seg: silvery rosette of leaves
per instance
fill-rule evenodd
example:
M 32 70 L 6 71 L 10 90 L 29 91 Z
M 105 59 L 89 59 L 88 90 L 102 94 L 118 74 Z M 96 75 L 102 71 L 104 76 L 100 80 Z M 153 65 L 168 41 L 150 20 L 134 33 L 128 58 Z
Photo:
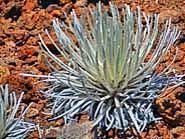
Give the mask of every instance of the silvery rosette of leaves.
M 176 75 L 168 76 L 171 71 L 170 65 L 174 62 L 175 56 L 173 60 L 162 72 L 157 74 L 155 70 L 156 67 L 180 34 L 176 26 L 171 30 L 171 20 L 167 20 L 162 33 L 158 35 L 158 23 L 159 15 L 156 14 L 152 16 L 147 15 L 138 9 L 133 13 L 127 4 L 123 10 L 124 16 L 122 17 L 115 5 L 110 4 L 110 13 L 103 11 L 100 2 L 95 11 L 91 10 L 84 16 L 77 18 L 74 10 L 70 13 L 73 20 L 66 23 L 53 20 L 53 26 L 60 45 L 52 39 L 52 38 L 46 29 L 46 33 L 49 39 L 53 44 L 55 51 L 60 54 L 57 55 L 47 47 L 40 34 L 40 45 L 47 57 L 49 66 L 54 70 L 48 76 L 34 75 L 37 77 L 45 77 L 42 82 L 49 82 L 49 85 L 42 91 L 53 101 L 49 104 L 53 116 L 52 120 L 60 118 L 64 118 L 66 123 L 75 120 L 77 114 L 88 113 L 90 119 L 94 120 L 94 128 L 106 128 L 106 130 L 114 128 L 124 131 L 130 128 L 134 128 L 139 132 L 143 131 L 147 124 L 160 119 L 154 116 L 152 105 L 157 97 L 167 88 L 175 87 L 185 82 L 182 79 L 183 75 Z M 77 43 L 70 37 L 71 33 L 75 36 Z M 61 61 L 60 56 L 64 57 L 68 62 Z M 23 74 L 26 76 L 35 76 L 33 75 Z M 150 58 L 146 58 L 150 53 Z M 157 36 L 159 40 L 156 42 Z M 58 67 L 62 68 L 59 71 Z
M 22 92 L 18 100 L 17 99 L 15 92 L 11 93 L 9 93 L 8 86 L 6 84 L 4 88 L 1 84 L 0 89 L 0 139 L 22 139 L 26 137 L 29 132 L 34 130 L 37 128 L 35 124 L 28 122 L 24 121 L 24 115 L 28 110 L 31 105 L 30 105 L 26 108 L 22 108 L 21 112 L 19 117 L 16 117 L 17 112 L 20 108 L 20 103 L 23 96 L 23 94 Z

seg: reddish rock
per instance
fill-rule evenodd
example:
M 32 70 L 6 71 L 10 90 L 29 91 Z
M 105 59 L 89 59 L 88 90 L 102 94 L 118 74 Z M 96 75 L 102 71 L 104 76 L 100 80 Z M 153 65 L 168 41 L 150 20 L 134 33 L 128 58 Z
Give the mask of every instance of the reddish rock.
M 185 44 L 184 43 L 180 45 L 179 48 L 183 51 L 185 52 Z
M 28 57 L 32 57 L 33 55 L 36 51 L 36 49 L 32 46 L 28 46 L 26 45 L 24 46 L 19 49 L 17 50 L 19 50 L 18 53 L 18 54 L 20 58 L 23 58 L 26 57 L 24 58 Z
M 39 46 L 38 45 L 38 39 L 35 37 L 29 37 L 29 39 L 27 41 L 27 45 Z
M 181 14 L 183 14 L 181 12 L 175 9 L 165 9 L 160 12 L 159 22 L 162 23 L 163 23 L 167 20 L 171 18 L 172 18 L 172 22 L 179 22 Z
M 37 0 L 26 0 L 25 4 L 22 9 L 23 11 L 28 12 L 32 11 L 37 5 Z
M 88 1 L 86 0 L 78 0 L 80 1 L 76 1 L 76 4 L 75 2 L 74 7 L 75 9 L 81 7 L 85 7 L 83 6 L 87 5 Z
M 56 16 L 61 16 L 61 14 L 60 10 L 53 10 L 51 13 L 51 15 L 55 17 Z
M 181 51 L 179 51 L 177 56 L 176 57 L 175 62 L 178 62 L 183 61 L 184 57 L 185 57 L 185 53 Z
M 34 22 L 38 21 L 39 17 L 39 14 L 35 13 L 34 15 L 33 13 L 32 20 L 31 18 L 32 22 L 36 23 Z
M 35 84 L 39 79 L 31 77 L 25 77 L 18 75 L 21 73 L 26 73 L 47 75 L 49 71 L 44 58 L 43 54 L 38 45 L 38 34 L 42 34 L 42 35 L 48 46 L 52 49 L 52 45 L 45 34 L 43 30 L 48 29 L 54 41 L 58 43 L 58 41 L 53 30 L 51 22 L 56 16 L 60 20 L 66 22 L 66 18 L 63 13 L 67 13 L 67 17 L 71 22 L 71 18 L 69 15 L 70 11 L 74 8 L 78 16 L 85 15 L 89 6 L 93 11 L 95 8 L 95 4 L 85 0 L 77 0 L 74 4 L 69 0 L 58 0 L 59 4 L 51 4 L 45 9 L 42 5 L 38 5 L 39 0 L 26 0 L 22 1 L 16 0 L 8 0 L 4 1 L 0 1 L 0 15 L 2 15 L 0 19 L 0 63 L 3 68 L 5 67 L 9 69 L 9 74 L 6 72 L 2 72 L 1 77 L 8 74 L 7 78 L 3 78 L 3 83 L 8 81 L 12 90 L 18 95 L 23 91 L 25 92 L 22 104 L 34 102 L 31 109 L 33 115 L 26 118 L 26 120 L 39 124 L 44 131 L 52 126 L 54 127 L 58 126 L 63 127 L 63 119 L 55 120 L 57 121 L 48 122 L 47 118 L 51 118 L 52 115 L 46 115 L 42 112 L 51 112 L 46 106 L 48 100 L 38 91 L 42 88 L 46 86 L 46 84 Z M 174 138 L 180 139 L 184 139 L 185 113 L 185 107 L 184 102 L 177 98 L 176 95 L 179 94 L 179 89 L 174 89 L 165 91 L 163 97 L 159 97 L 156 102 L 159 110 L 158 112 L 163 119 L 159 122 L 153 125 L 150 125 L 148 130 L 140 135 L 144 139 L 170 139 Z M 162 32 L 161 28 L 165 20 L 171 17 L 173 25 L 178 26 L 181 31 L 182 37 L 185 33 L 185 15 L 184 0 L 160 0 L 156 1 L 144 0 L 136 0 L 132 1 L 128 0 L 110 0 L 118 6 L 119 11 L 127 4 L 131 6 L 132 10 L 136 10 L 136 6 L 140 6 L 142 11 L 144 11 L 148 14 L 157 13 L 161 14 L 159 21 L 159 32 Z M 176 41 L 182 44 L 177 43 L 164 58 L 161 64 L 156 69 L 159 73 L 172 60 L 175 53 L 175 47 L 179 47 L 179 51 L 177 55 L 176 62 L 171 66 L 177 74 L 185 74 L 185 45 L 183 36 L 181 41 Z M 35 139 L 39 138 L 37 130 L 29 134 L 29 138 Z M 83 115 L 80 120 L 79 125 L 88 121 L 88 115 Z M 68 34 L 76 44 L 76 39 L 70 31 Z M 109 12 L 110 7 L 104 3 L 104 9 Z M 50 131 L 51 136 L 56 137 L 56 131 Z M 115 139 L 119 139 L 118 136 L 112 137 L 113 133 L 109 132 L 109 136 Z M 61 60 L 67 63 L 66 59 L 60 57 Z M 182 86 L 182 91 L 184 90 L 184 86 Z M 49 2 L 54 3 L 52 0 Z
M 29 35 L 27 30 L 21 29 L 16 30 L 10 29 L 6 30 L 5 29 L 5 34 L 10 36 L 17 40 L 22 40 L 26 38 L 27 36 L 28 38 L 28 34 Z
M 59 4 L 63 5 L 67 3 L 71 2 L 71 0 L 59 0 Z

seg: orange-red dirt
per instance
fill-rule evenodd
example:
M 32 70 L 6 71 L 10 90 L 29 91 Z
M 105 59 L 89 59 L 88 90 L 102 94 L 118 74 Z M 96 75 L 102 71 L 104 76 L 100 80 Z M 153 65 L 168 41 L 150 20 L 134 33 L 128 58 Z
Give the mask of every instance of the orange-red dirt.
M 23 90 L 25 93 L 22 103 L 27 106 L 30 102 L 34 102 L 28 113 L 25 115 L 25 119 L 40 125 L 43 130 L 43 134 L 42 138 L 56 138 L 56 132 L 55 128 L 65 128 L 63 120 L 61 119 L 54 121 L 48 122 L 49 115 L 47 116 L 42 112 L 48 112 L 46 105 L 48 101 L 38 90 L 46 85 L 44 84 L 35 84 L 39 79 L 31 77 L 25 77 L 18 75 L 21 73 L 27 73 L 47 75 L 49 72 L 48 66 L 47 66 L 42 52 L 39 46 L 38 34 L 41 34 L 49 47 L 52 47 L 52 45 L 45 35 L 44 30 L 48 29 L 55 41 L 56 37 L 52 29 L 51 23 L 52 19 L 59 18 L 65 21 L 64 11 L 69 14 L 72 9 L 76 11 L 78 16 L 83 15 L 86 11 L 88 7 L 94 8 L 96 6 L 92 2 L 93 0 L 88 1 L 86 0 L 57 0 L 59 1 L 51 0 L 0 0 L 0 84 L 10 83 L 11 91 L 16 91 L 18 96 Z M 112 0 L 111 2 L 116 4 L 119 8 L 123 8 L 125 3 L 131 6 L 134 11 L 138 5 L 139 7 L 148 14 L 156 13 L 160 13 L 160 18 L 159 22 L 160 28 L 163 26 L 166 19 L 172 18 L 172 24 L 179 27 L 181 34 L 176 43 L 165 57 L 156 70 L 159 72 L 163 69 L 165 65 L 169 64 L 175 54 L 175 47 L 178 47 L 179 49 L 175 62 L 172 66 L 175 70 L 177 74 L 185 74 L 185 0 Z M 143 139 L 185 139 L 185 85 L 182 85 L 172 90 L 168 90 L 156 100 L 156 111 L 163 118 L 160 122 L 150 125 L 147 130 L 139 135 Z M 28 138 L 37 139 L 39 133 L 35 131 L 30 134 Z M 79 125 L 88 121 L 88 119 L 86 115 L 82 115 Z M 119 138 L 112 130 L 108 134 L 109 138 L 113 138 L 115 139 Z M 103 8 L 108 9 L 107 2 Z

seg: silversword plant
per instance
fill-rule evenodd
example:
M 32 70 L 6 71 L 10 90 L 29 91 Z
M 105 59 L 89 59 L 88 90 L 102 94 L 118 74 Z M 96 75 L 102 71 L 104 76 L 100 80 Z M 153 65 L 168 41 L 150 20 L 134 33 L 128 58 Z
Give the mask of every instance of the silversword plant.
M 25 122 L 23 118 L 24 118 L 24 114 L 27 112 L 30 105 L 25 109 L 22 109 L 19 117 L 16 117 L 16 115 L 19 108 L 20 110 L 20 103 L 23 96 L 23 93 L 21 93 L 21 95 L 18 100 L 17 100 L 15 92 L 11 93 L 9 93 L 8 89 L 8 85 L 4 85 L 6 86 L 4 88 L 1 84 L 0 89 L 0 139 L 22 139 L 26 137 L 29 132 L 34 130 L 37 128 L 35 124 L 29 122 Z
M 171 71 L 169 64 L 161 73 L 155 73 L 155 68 L 177 38 L 179 36 L 179 32 L 176 27 L 171 30 L 171 20 L 167 20 L 161 35 L 158 35 L 158 23 L 159 15 L 150 16 L 142 13 L 138 7 L 137 12 L 132 12 L 127 4 L 123 10 L 124 16 L 120 16 L 118 9 L 115 5 L 110 4 L 111 15 L 107 12 L 102 10 L 101 4 L 99 3 L 96 11 L 89 10 L 88 14 L 78 19 L 74 10 L 71 14 L 73 21 L 66 23 L 61 23 L 57 20 L 53 20 L 53 26 L 61 46 L 57 45 L 46 30 L 46 33 L 56 49 L 68 62 L 68 64 L 65 63 L 47 47 L 41 36 L 39 36 L 41 41 L 40 45 L 45 53 L 50 58 L 48 62 L 53 71 L 48 76 L 36 75 L 36 77 L 47 77 L 43 81 L 51 84 L 44 90 L 47 96 L 52 99 L 50 106 L 52 107 L 51 111 L 54 116 L 52 119 L 64 118 L 65 122 L 69 122 L 75 119 L 76 115 L 83 113 L 88 113 L 90 118 L 94 121 L 94 128 L 106 128 L 106 130 L 114 128 L 124 131 L 130 128 L 134 128 L 139 132 L 143 131 L 147 124 L 159 119 L 154 116 L 152 106 L 157 96 L 168 87 L 174 87 L 183 83 L 181 75 L 168 76 Z M 69 33 L 73 33 L 76 39 L 77 43 L 71 38 Z M 25 74 L 25 76 L 35 76 Z M 61 70 L 57 69 L 61 66 Z M 150 57 L 146 57 L 150 54 Z

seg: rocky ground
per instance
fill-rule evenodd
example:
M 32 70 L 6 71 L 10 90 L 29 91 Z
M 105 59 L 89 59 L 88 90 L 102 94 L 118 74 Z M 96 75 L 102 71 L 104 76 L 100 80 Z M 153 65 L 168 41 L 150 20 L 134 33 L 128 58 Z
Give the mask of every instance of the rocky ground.
M 19 95 L 23 90 L 25 94 L 22 105 L 27 105 L 33 101 L 33 105 L 25 117 L 26 120 L 39 124 L 43 130 L 43 134 L 42 138 L 56 138 L 56 128 L 60 127 L 63 134 L 69 131 L 76 130 L 69 127 L 64 126 L 62 119 L 55 121 L 48 121 L 49 116 L 47 116 L 42 112 L 48 112 L 46 105 L 48 100 L 38 90 L 44 86 L 44 84 L 35 84 L 38 80 L 37 78 L 29 77 L 23 77 L 18 74 L 23 73 L 27 73 L 47 75 L 49 71 L 45 61 L 44 56 L 39 46 L 38 34 L 42 35 L 48 46 L 52 48 L 52 44 L 48 39 L 44 32 L 45 29 L 48 29 L 55 41 L 56 37 L 52 29 L 51 23 L 52 19 L 58 18 L 63 21 L 67 20 L 63 13 L 69 14 L 72 9 L 75 9 L 78 16 L 83 15 L 86 11 L 88 7 L 95 8 L 95 0 L 38 0 L 0 0 L 0 84 L 9 83 L 12 91 L 15 91 Z M 152 13 L 160 13 L 160 28 L 164 25 L 165 20 L 171 17 L 172 19 L 172 24 L 178 26 L 181 31 L 181 34 L 176 43 L 165 57 L 157 69 L 159 72 L 165 65 L 169 64 L 175 54 L 174 47 L 180 48 L 175 61 L 172 65 L 177 74 L 185 74 L 185 0 L 113 0 L 111 1 L 116 4 L 120 8 L 124 7 L 124 4 L 128 4 L 135 10 L 136 6 L 140 6 L 142 10 L 149 14 Z M 141 138 L 146 139 L 185 139 L 185 86 L 183 85 L 172 90 L 168 90 L 160 97 L 156 101 L 156 112 L 160 114 L 162 120 L 156 124 L 150 125 L 147 131 L 140 134 Z M 84 114 L 81 118 L 80 123 L 73 126 L 81 127 L 82 131 L 89 123 L 87 118 Z M 127 138 L 125 137 L 121 137 L 115 133 L 110 132 L 108 136 L 103 138 Z M 36 131 L 31 133 L 28 138 L 38 138 L 38 132 Z M 105 8 L 108 8 L 107 1 L 103 0 Z

